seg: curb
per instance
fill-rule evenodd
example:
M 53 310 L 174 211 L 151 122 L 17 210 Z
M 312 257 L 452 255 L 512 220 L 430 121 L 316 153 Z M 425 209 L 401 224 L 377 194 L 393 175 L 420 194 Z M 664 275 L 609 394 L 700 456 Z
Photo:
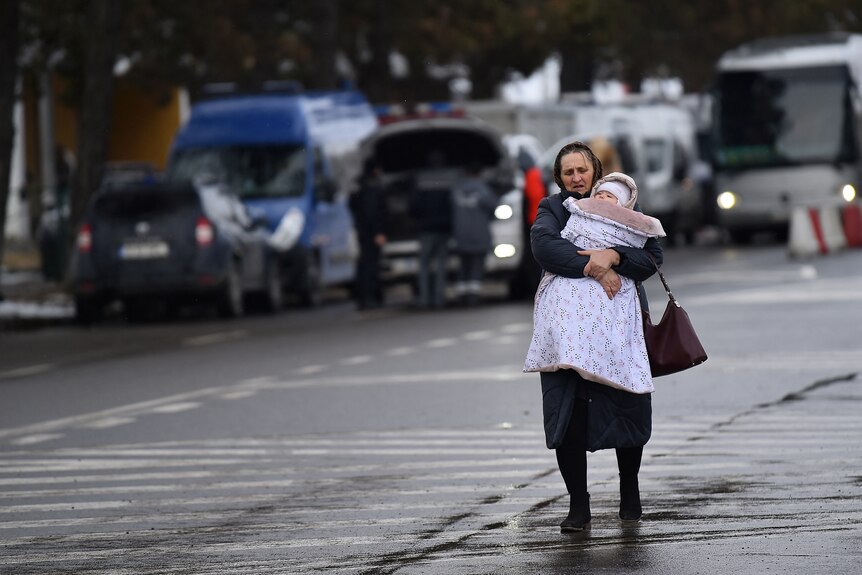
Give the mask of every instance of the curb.
M 17 330 L 65 324 L 74 321 L 74 306 L 70 297 L 60 284 L 43 280 L 41 273 L 30 270 L 9 271 L 5 270 L 0 273 L 0 328 Z

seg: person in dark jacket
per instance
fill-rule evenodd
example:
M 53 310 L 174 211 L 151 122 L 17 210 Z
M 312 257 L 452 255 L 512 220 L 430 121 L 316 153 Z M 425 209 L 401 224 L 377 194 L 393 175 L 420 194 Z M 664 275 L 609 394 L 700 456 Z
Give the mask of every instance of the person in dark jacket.
M 360 310 L 380 307 L 384 301 L 380 279 L 380 265 L 381 251 L 387 240 L 384 230 L 385 215 L 381 180 L 382 170 L 373 159 L 368 159 L 364 165 L 359 181 L 358 191 L 350 198 L 350 206 L 356 227 L 359 246 L 359 255 L 355 296 Z
M 459 274 L 455 289 L 457 296 L 468 305 L 474 305 L 480 302 L 485 269 L 485 259 L 492 246 L 491 223 L 499 200 L 488 185 L 481 177 L 481 166 L 472 162 L 468 167 L 466 176 L 452 188 L 452 233 L 454 250 L 459 259 Z
M 429 155 L 427 176 L 421 180 L 414 181 L 409 200 L 409 212 L 417 221 L 420 237 L 419 255 L 418 306 L 422 308 L 444 308 L 449 253 L 448 246 L 451 237 L 452 215 L 451 190 L 445 179 L 435 177 L 445 171 L 445 160 L 441 152 L 436 151 Z
M 561 532 L 582 531 L 591 521 L 587 480 L 587 452 L 615 447 L 620 477 L 620 519 L 637 521 L 642 515 L 638 478 L 643 449 L 651 434 L 651 395 L 631 393 L 586 380 L 573 370 L 540 373 L 543 398 L 544 423 L 547 447 L 555 450 L 560 471 L 570 497 L 569 513 L 561 525 Z M 554 178 L 561 191 L 542 200 L 530 234 L 533 255 L 544 270 L 561 276 L 575 278 L 589 276 L 597 279 L 608 297 L 614 297 L 621 287 L 620 274 L 641 283 L 656 272 L 650 253 L 659 266 L 663 260 L 661 247 L 655 238 L 650 238 L 642 248 L 620 246 L 599 250 L 582 250 L 560 235 L 570 215 L 563 202 L 567 197 L 588 198 L 593 184 L 604 175 L 601 162 L 586 144 L 575 141 L 563 147 L 557 155 L 554 166 Z M 643 287 L 638 284 L 638 293 L 643 309 L 648 309 Z

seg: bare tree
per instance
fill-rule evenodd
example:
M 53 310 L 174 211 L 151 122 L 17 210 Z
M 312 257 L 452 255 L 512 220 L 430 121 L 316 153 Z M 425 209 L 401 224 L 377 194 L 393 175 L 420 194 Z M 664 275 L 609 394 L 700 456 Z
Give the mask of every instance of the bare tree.
M 312 20 L 315 32 L 311 39 L 315 56 L 314 75 L 312 79 L 314 89 L 334 89 L 338 81 L 336 66 L 336 59 L 338 48 L 338 5 L 337 0 L 317 0 L 314 4 Z
M 18 27 L 20 0 L 4 0 L 0 5 L 0 261 L 4 253 L 5 243 L 5 225 L 7 214 L 7 204 L 10 191 L 11 163 L 14 138 L 14 125 L 12 119 L 16 97 L 15 90 L 17 77 Z
M 114 81 L 113 71 L 117 50 L 117 42 L 120 28 L 121 2 L 117 0 L 90 0 L 88 16 L 90 28 L 84 52 L 83 87 L 79 120 L 78 163 L 71 203 L 71 230 L 76 230 L 80 222 L 89 199 L 100 183 L 107 154 L 111 124 L 112 104 Z

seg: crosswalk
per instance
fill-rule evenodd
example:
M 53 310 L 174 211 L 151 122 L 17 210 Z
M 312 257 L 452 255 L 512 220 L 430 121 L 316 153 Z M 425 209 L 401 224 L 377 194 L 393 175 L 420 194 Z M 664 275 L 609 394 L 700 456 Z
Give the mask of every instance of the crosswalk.
M 538 554 L 587 545 L 620 543 L 633 535 L 616 518 L 616 463 L 611 451 L 589 455 L 593 526 L 581 540 L 560 535 L 556 527 L 565 512 L 567 501 L 552 452 L 545 450 L 541 426 L 448 429 L 414 429 L 311 436 L 221 439 L 53 449 L 20 447 L 0 454 L 0 570 L 3 574 L 56 573 L 118 574 L 257 573 L 500 573 L 502 566 L 527 565 Z M 644 545 L 723 538 L 752 538 L 783 533 L 862 533 L 862 418 L 858 413 L 860 383 L 848 380 L 801 397 L 731 417 L 711 415 L 664 419 L 657 413 L 641 476 L 645 513 L 635 537 Z

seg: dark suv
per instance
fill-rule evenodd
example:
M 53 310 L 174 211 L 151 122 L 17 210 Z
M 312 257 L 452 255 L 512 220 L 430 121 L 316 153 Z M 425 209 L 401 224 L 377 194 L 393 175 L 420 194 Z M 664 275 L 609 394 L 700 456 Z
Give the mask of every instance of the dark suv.
M 239 316 L 244 312 L 244 297 L 258 294 L 272 311 L 281 307 L 282 291 L 278 268 L 268 243 L 269 235 L 263 222 L 252 217 L 237 196 L 221 184 L 153 184 L 139 183 L 104 187 L 91 200 L 84 222 L 78 232 L 72 272 L 76 317 L 80 323 L 88 323 L 99 317 L 105 305 L 119 298 L 130 318 L 139 315 L 155 301 L 171 304 L 206 301 L 217 305 L 221 315 L 228 317 Z

